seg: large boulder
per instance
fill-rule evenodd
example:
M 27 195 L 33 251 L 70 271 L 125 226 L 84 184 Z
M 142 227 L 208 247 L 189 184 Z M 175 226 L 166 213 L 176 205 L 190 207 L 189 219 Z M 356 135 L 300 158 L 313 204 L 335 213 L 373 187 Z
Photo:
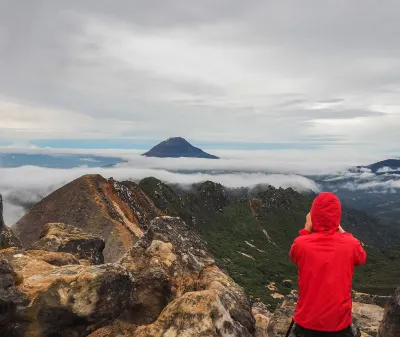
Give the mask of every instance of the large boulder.
M 384 313 L 384 309 L 382 307 L 375 304 L 357 302 L 353 302 L 353 322 L 361 331 L 361 337 L 375 337 L 379 328 Z
M 387 305 L 385 311 L 384 318 L 381 325 L 379 329 L 379 337 L 396 337 L 400 336 L 400 286 L 396 291 Z
M 4 263 L 4 271 L 0 275 L 0 285 L 4 285 L 2 291 L 0 288 L 0 303 L 1 307 L 0 324 L 0 335 L 24 337 L 62 336 L 83 337 L 114 320 L 129 308 L 131 296 L 134 286 L 134 281 L 129 271 L 122 266 L 110 264 L 98 266 L 92 266 L 72 265 L 60 267 L 56 267 L 23 253 L 17 253 L 8 260 L 0 263 L 0 270 Z
M 49 223 L 44 228 L 37 242 L 33 243 L 29 250 L 42 250 L 52 252 L 64 252 L 73 254 L 78 260 L 88 260 L 93 265 L 98 265 L 104 263 L 103 251 L 105 247 L 105 243 L 103 239 L 86 233 L 82 230 L 76 227 L 67 225 L 63 223 Z
M 227 275 L 216 266 L 215 262 L 201 238 L 195 231 L 178 218 L 161 217 L 154 220 L 149 229 L 131 250 L 120 261 L 124 266 L 133 271 L 136 281 L 133 303 L 136 313 L 135 322 L 141 326 L 135 336 L 204 336 L 251 336 L 254 332 L 254 323 L 244 291 Z
M 6 226 L 3 217 L 3 201 L 1 193 L 0 195 L 0 249 L 3 249 L 11 247 L 22 247 L 20 240 L 16 236 L 11 229 Z

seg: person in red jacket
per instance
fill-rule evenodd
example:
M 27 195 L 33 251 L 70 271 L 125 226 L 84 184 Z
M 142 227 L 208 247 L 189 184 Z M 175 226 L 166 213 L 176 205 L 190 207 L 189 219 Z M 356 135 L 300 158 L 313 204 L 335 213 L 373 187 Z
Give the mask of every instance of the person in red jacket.
M 337 196 L 332 193 L 325 192 L 318 195 L 312 205 L 311 211 L 307 216 L 305 228 L 300 231 L 300 236 L 295 239 L 289 254 L 292 261 L 298 265 L 298 275 L 299 297 L 294 318 L 295 325 L 293 332 L 296 337 L 321 336 L 334 336 L 341 337 L 354 336 L 354 329 L 352 325 L 352 279 L 355 266 L 363 265 L 366 261 L 366 254 L 359 240 L 344 231 L 340 224 L 342 215 L 341 204 Z

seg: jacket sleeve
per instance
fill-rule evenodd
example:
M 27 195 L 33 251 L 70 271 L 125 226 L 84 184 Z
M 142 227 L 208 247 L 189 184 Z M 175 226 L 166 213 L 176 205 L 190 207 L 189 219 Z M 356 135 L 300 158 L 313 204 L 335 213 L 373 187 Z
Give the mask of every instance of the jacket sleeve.
M 294 242 L 291 247 L 290 251 L 289 256 L 293 263 L 298 264 L 298 261 L 296 251 L 296 242 Z
M 354 265 L 356 266 L 360 266 L 366 263 L 367 255 L 361 244 L 359 240 L 356 239 L 356 242 L 354 250 Z

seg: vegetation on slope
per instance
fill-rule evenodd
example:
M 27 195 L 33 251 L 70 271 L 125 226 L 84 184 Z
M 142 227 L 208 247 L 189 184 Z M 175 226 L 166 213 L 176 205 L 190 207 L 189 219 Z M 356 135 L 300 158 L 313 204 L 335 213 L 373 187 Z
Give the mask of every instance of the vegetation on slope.
M 169 214 L 181 217 L 201 233 L 219 264 L 228 271 L 235 281 L 244 287 L 248 294 L 260 298 L 273 307 L 281 301 L 279 294 L 288 294 L 291 290 L 291 284 L 296 287 L 297 271 L 288 256 L 290 246 L 302 227 L 312 202 L 312 196 L 298 193 L 291 189 L 286 190 L 269 187 L 263 189 L 254 196 L 251 191 L 242 190 L 229 191 L 219 184 L 208 182 L 196 185 L 190 190 L 184 190 L 166 185 L 154 178 L 147 178 L 140 183 L 140 187 L 153 199 L 157 207 Z M 356 290 L 379 294 L 387 294 L 394 290 L 399 280 L 398 253 L 395 249 L 385 254 L 371 246 L 365 245 L 369 256 L 367 265 L 356 270 L 354 286 Z M 361 233 L 362 239 L 369 243 L 375 240 L 374 234 L 378 225 L 377 221 L 364 213 L 345 208 L 342 226 L 352 232 Z

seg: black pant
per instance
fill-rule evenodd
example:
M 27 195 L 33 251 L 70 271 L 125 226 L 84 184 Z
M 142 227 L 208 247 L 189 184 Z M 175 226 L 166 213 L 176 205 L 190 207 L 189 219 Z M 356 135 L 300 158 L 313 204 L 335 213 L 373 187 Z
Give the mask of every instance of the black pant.
M 350 326 L 340 331 L 334 332 L 329 332 L 310 330 L 302 327 L 296 324 L 295 324 L 291 335 L 289 336 L 302 337 L 360 337 L 360 333 L 357 328 L 353 325 Z

